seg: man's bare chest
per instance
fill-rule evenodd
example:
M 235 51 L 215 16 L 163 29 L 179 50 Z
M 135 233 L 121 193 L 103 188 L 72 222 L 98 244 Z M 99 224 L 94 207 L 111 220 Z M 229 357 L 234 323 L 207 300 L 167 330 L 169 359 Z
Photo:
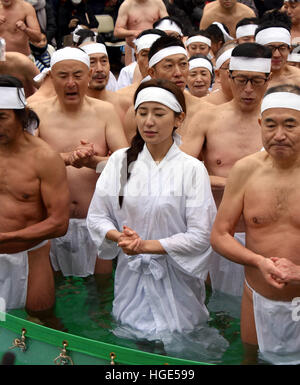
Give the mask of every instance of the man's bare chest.
M 153 26 L 152 25 L 159 17 L 159 12 L 157 8 L 155 7 L 146 6 L 144 7 L 138 7 L 132 8 L 132 10 L 129 15 L 128 21 L 128 25 L 129 29 L 132 29 L 137 28 L 142 25 L 148 25 L 149 23 L 149 28 Z
M 21 33 L 19 32 L 21 31 L 16 28 L 16 22 L 20 20 L 21 21 L 25 22 L 26 16 L 23 10 L 14 9 L 13 11 L 11 10 L 5 10 L 4 8 L 0 8 L 0 16 L 6 17 L 5 18 L 5 22 L 2 24 L 0 24 L 0 32 L 3 33 Z
M 0 195 L 13 197 L 15 200 L 20 201 L 28 202 L 36 199 L 36 196 L 40 194 L 40 182 L 34 166 L 34 160 L 29 154 L 28 158 L 19 156 L 7 158 L 0 158 Z
M 106 150 L 107 148 L 105 136 L 105 123 L 98 118 L 97 119 L 93 116 L 88 116 L 86 113 L 84 117 L 63 117 L 59 114 L 55 116 L 54 112 L 42 117 L 40 127 L 40 137 L 48 143 L 54 149 L 59 152 L 68 152 L 73 150 L 80 145 L 80 141 L 83 140 L 95 144 L 95 150 L 101 152 L 101 155 L 106 155 Z
M 300 183 L 295 182 L 295 176 L 291 178 L 287 178 L 282 181 L 278 178 L 273 178 L 266 175 L 262 176 L 250 181 L 246 189 L 244 199 L 244 217 L 248 225 L 254 227 L 271 225 L 276 223 L 280 225 L 289 224 L 298 228 L 300 228 L 300 208 L 298 203 L 300 199 Z

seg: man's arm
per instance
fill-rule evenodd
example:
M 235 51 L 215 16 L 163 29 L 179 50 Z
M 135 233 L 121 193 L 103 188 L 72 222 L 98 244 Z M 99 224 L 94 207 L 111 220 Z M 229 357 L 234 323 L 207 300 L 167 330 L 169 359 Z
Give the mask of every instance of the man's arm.
M 168 13 L 166 7 L 163 1 L 161 0 L 157 0 L 159 12 L 159 17 L 160 19 L 166 17 L 170 15 Z
M 126 1 L 122 3 L 120 7 L 115 25 L 114 32 L 114 36 L 121 38 L 125 38 L 129 37 L 133 38 L 138 36 L 138 34 L 142 31 L 134 30 L 130 30 L 128 29 L 128 25 L 129 7 Z
M 274 262 L 267 258 L 251 251 L 238 242 L 234 237 L 235 228 L 243 212 L 245 185 L 254 169 L 254 163 L 249 164 L 249 159 L 243 159 L 235 164 L 231 170 L 226 185 L 222 201 L 219 207 L 215 221 L 212 229 L 211 238 L 211 244 L 216 252 L 232 261 L 247 266 L 252 266 L 259 269 L 268 283 L 278 288 L 284 287 L 282 283 L 278 283 L 271 275 L 282 277 L 282 273 L 275 266 Z
M 25 19 L 25 23 L 21 20 L 17 21 L 16 23 L 16 27 L 24 32 L 28 37 L 30 41 L 34 42 L 38 42 L 41 40 L 42 36 L 38 20 L 36 16 L 35 9 L 28 3 L 24 2 L 24 6 L 26 14 Z
M 61 236 L 65 234 L 68 228 L 69 212 L 69 206 L 70 202 L 65 167 L 59 155 L 51 150 L 39 149 L 36 161 L 38 178 L 40 178 L 40 187 L 41 199 L 44 205 L 46 212 L 46 219 L 20 230 L 0 234 L 0 240 L 4 242 L 27 242 L 41 241 Z
M 191 120 L 188 128 L 185 135 L 183 135 L 182 139 L 182 143 L 180 147 L 182 151 L 198 159 L 199 159 L 204 143 L 206 136 L 206 128 L 207 130 L 206 124 L 209 120 L 205 117 L 203 117 L 203 113 L 201 112 L 195 114 Z
M 207 28 L 215 21 L 216 21 L 211 13 L 210 9 L 211 8 L 207 6 L 211 3 L 209 3 L 204 7 L 203 12 L 203 14 L 201 19 L 199 29 L 202 30 Z

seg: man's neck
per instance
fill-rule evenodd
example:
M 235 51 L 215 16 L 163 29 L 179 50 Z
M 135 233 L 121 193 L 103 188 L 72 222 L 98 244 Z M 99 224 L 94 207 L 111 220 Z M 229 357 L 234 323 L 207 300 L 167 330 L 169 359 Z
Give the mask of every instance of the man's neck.
M 107 92 L 105 88 L 104 88 L 100 90 L 88 88 L 87 95 L 88 96 L 97 99 L 102 100 L 106 100 L 106 98 Z

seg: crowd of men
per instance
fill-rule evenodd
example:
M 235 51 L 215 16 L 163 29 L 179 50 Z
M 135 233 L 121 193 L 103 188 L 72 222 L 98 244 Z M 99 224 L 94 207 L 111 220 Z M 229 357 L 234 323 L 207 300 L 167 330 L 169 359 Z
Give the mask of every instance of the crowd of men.
M 257 346 L 269 363 L 300 363 L 300 322 L 292 319 L 293 299 L 300 296 L 299 217 L 297 212 L 300 195 L 297 188 L 300 172 L 300 1 L 285 1 L 260 15 L 248 6 L 235 0 L 215 0 L 204 5 L 199 28 L 184 34 L 184 21 L 170 15 L 174 1 L 150 0 L 126 0 L 120 2 L 115 23 L 114 36 L 123 43 L 115 49 L 123 51 L 124 65 L 120 73 L 112 73 L 109 54 L 102 35 L 98 32 L 98 21 L 88 0 L 39 1 L 35 0 L 0 0 L 0 184 L 1 188 L 0 229 L 0 296 L 5 298 L 8 309 L 24 307 L 38 318 L 51 313 L 55 303 L 54 271 L 67 276 L 85 277 L 91 275 L 100 278 L 111 274 L 113 267 L 111 260 L 102 259 L 88 232 L 86 218 L 97 181 L 111 153 L 128 146 L 136 132 L 133 96 L 139 84 L 151 78 L 169 80 L 183 91 L 186 104 L 186 119 L 174 134 L 174 139 L 181 150 L 203 162 L 210 176 L 211 186 L 218 212 L 211 239 L 213 250 L 207 283 L 214 290 L 241 299 L 241 336 L 247 352 Z M 49 20 L 53 18 L 57 27 L 50 31 Z

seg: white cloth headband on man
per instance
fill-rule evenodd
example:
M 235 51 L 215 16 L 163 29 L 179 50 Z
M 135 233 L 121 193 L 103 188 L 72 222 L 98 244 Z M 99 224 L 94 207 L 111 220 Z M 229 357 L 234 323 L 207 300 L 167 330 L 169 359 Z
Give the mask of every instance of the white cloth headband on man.
M 270 73 L 271 69 L 271 58 L 257 58 L 243 57 L 239 57 L 231 56 L 230 60 L 229 69 L 229 70 L 234 71 L 234 70 L 245 71 L 261 72 L 266 73 Z
M 187 52 L 183 47 L 179 46 L 169 46 L 171 47 L 164 48 L 160 50 L 152 56 L 150 60 L 149 61 L 149 68 L 153 67 L 155 65 L 162 60 L 169 56 L 171 56 L 177 54 L 182 54 L 186 56 L 187 57 L 188 56 Z
M 181 36 L 183 36 L 182 30 L 181 29 L 176 23 L 171 21 L 168 19 L 164 20 L 163 20 L 154 28 L 164 31 L 172 31 L 176 32 Z
M 234 48 L 230 48 L 221 54 L 216 61 L 216 65 L 215 67 L 216 69 L 220 69 L 220 68 L 227 60 L 231 58 L 231 55 Z
M 24 109 L 27 103 L 25 97 L 25 95 L 24 88 L 10 87 L 0 87 L 0 109 Z
M 267 95 L 263 98 L 261 106 L 261 113 L 268 109 L 275 108 L 280 108 L 293 109 L 299 111 L 300 111 L 300 95 L 294 94 L 296 93 L 286 92 L 275 92 Z
M 81 49 L 89 55 L 92 54 L 103 54 L 108 55 L 107 52 L 105 45 L 101 43 L 90 43 L 92 44 L 87 44 L 83 46 L 80 46 Z
M 242 37 L 250 36 L 254 36 L 255 34 L 256 28 L 257 30 L 258 25 L 254 24 L 246 24 L 248 25 L 239 26 L 236 31 L 236 38 L 238 39 Z
M 135 42 L 137 53 L 144 49 L 149 49 L 155 41 L 161 37 L 161 35 L 154 34 L 152 33 L 148 33 L 150 34 L 146 34 L 137 39 L 136 40 Z
M 211 74 L 212 74 L 213 69 L 211 63 L 207 60 L 203 58 L 196 58 L 189 61 L 189 69 L 190 71 L 194 69 L 195 68 L 204 68 L 208 69 Z
M 298 53 L 292 53 L 288 55 L 288 57 L 287 61 L 290 62 L 288 61 L 292 62 L 296 62 L 299 63 L 300 61 L 300 54 Z
M 207 44 L 210 48 L 211 46 L 211 39 L 210 39 L 206 37 L 201 35 L 196 35 L 198 36 L 193 36 L 187 39 L 185 43 L 186 47 L 193 43 L 202 43 Z
M 52 68 L 55 64 L 64 60 L 77 60 L 87 65 L 88 68 L 90 68 L 90 59 L 87 53 L 85 52 L 81 49 L 70 47 L 67 47 L 54 51 L 51 57 L 50 64 L 50 68 L 46 68 L 39 74 L 32 79 L 37 83 L 42 81 L 48 75 Z
M 183 112 L 182 108 L 180 104 L 174 95 L 174 94 L 167 90 L 159 87 L 148 87 L 141 90 L 138 94 L 136 98 L 134 109 L 136 110 L 142 103 L 147 102 L 156 102 L 162 104 L 166 106 L 175 112 L 179 113 Z
M 279 27 L 271 27 L 262 30 L 257 33 L 255 37 L 255 42 L 259 44 L 264 45 L 271 43 L 277 42 L 284 43 L 290 46 L 291 44 L 291 35 L 289 31 L 285 28 Z

